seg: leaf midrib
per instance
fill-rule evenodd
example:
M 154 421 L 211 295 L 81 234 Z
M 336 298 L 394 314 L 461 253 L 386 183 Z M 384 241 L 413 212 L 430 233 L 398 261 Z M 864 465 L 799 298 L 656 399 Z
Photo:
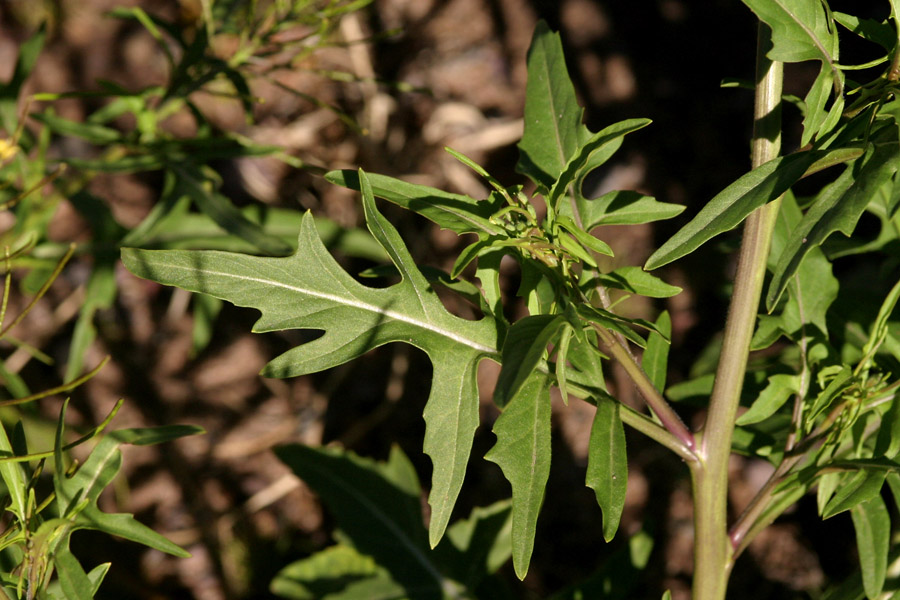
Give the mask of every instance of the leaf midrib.
M 832 66 L 832 72 L 834 69 L 834 64 L 829 53 L 821 42 L 816 34 L 801 20 L 795 15 L 793 11 L 785 6 L 783 0 L 774 0 L 775 4 L 781 8 L 797 25 L 799 25 L 812 41 L 819 51 L 825 61 Z
M 497 349 L 485 345 L 455 332 L 425 321 L 420 320 L 403 313 L 384 308 L 358 300 L 352 300 L 342 296 L 318 291 L 287 284 L 274 280 L 206 269 L 204 272 L 205 276 L 217 276 L 242 281 L 250 281 L 303 294 L 330 301 L 337 304 L 375 313 L 437 334 L 454 342 L 471 348 L 481 353 L 496 355 Z M 194 272 L 195 268 L 176 265 L 167 265 L 171 269 Z M 470 322 L 461 319 L 464 324 Z M 261 310 L 259 307 L 252 307 Z

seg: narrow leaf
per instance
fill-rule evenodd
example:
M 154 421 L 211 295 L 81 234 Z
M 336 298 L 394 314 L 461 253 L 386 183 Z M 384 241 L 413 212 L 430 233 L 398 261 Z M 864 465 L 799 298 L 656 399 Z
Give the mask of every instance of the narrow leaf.
M 65 540 L 64 545 L 58 548 L 53 555 L 53 561 L 55 565 L 61 590 L 67 600 L 91 600 L 93 596 L 93 585 L 77 559 L 68 548 L 68 540 Z
M 390 578 L 388 572 L 377 565 L 372 557 L 362 554 L 352 547 L 344 545 L 335 545 L 327 548 L 309 557 L 292 563 L 281 569 L 270 584 L 270 591 L 277 596 L 294 600 L 318 600 L 322 598 L 330 598 L 346 590 L 352 584 L 377 578 Z M 403 587 L 394 582 L 394 594 L 398 597 L 404 594 Z
M 795 375 L 777 374 L 770 377 L 768 384 L 753 403 L 748 411 L 741 415 L 736 421 L 736 425 L 747 425 L 759 422 L 764 420 L 779 410 L 791 396 L 799 391 L 799 377 Z
M 498 439 L 496 445 L 485 455 L 485 459 L 498 464 L 512 487 L 512 551 L 514 568 L 517 576 L 522 580 L 526 575 L 532 554 L 536 524 L 549 475 L 551 446 L 551 411 L 549 393 L 549 380 L 540 373 L 534 373 L 529 377 L 516 396 L 512 398 L 493 426 L 493 430 Z
M 895 142 L 880 146 L 869 156 L 853 163 L 827 188 L 822 192 L 794 230 L 786 247 L 782 252 L 768 289 L 766 304 L 769 311 L 773 308 L 805 256 L 811 248 L 821 245 L 829 235 L 838 230 L 849 237 L 853 232 L 860 217 L 878 189 L 888 182 L 898 168 L 897 159 L 900 149 Z
M 555 209 L 560 198 L 579 177 L 587 166 L 594 168 L 599 165 L 592 164 L 590 160 L 593 154 L 601 150 L 606 146 L 618 141 L 627 134 L 645 127 L 652 122 L 648 119 L 630 119 L 609 126 L 594 134 L 586 141 L 578 147 L 576 153 L 570 159 L 564 170 L 553 184 L 549 193 L 548 202 Z M 575 193 L 571 197 L 575 199 Z
M 617 402 L 606 399 L 598 399 L 596 411 L 590 435 L 586 481 L 587 486 L 594 490 L 597 500 L 603 513 L 603 534 L 606 541 L 610 541 L 616 533 L 624 506 L 627 484 L 627 459 L 624 428 L 619 415 L 619 406 Z
M 207 188 L 209 182 L 204 182 L 199 175 L 181 167 L 173 167 L 188 196 L 194 200 L 201 211 L 207 214 L 224 230 L 250 243 L 264 253 L 271 255 L 283 255 L 291 252 L 291 247 L 279 239 L 268 235 L 259 225 L 246 218 L 229 199 L 216 191 Z
M 566 321 L 562 315 L 535 315 L 525 317 L 514 323 L 509 329 L 503 346 L 501 371 L 494 392 L 494 402 L 502 409 L 516 394 L 535 369 L 546 351 L 548 345 L 555 337 Z
M 827 504 L 822 515 L 822 519 L 827 519 L 847 510 L 851 509 L 874 498 L 879 496 L 887 474 L 885 470 L 869 471 L 861 470 L 841 487 Z
M 616 190 L 607 193 L 595 199 L 584 199 L 580 194 L 576 202 L 577 213 L 580 217 L 584 231 L 589 231 L 598 225 L 616 225 L 643 224 L 671 218 L 681 213 L 686 208 L 681 205 L 660 202 L 649 196 L 633 191 L 620 191 Z M 561 203 L 560 208 L 560 214 L 574 218 L 576 213 L 569 203 Z
M 485 507 L 476 507 L 468 518 L 459 520 L 449 527 L 444 540 L 435 550 L 445 571 L 454 581 L 461 582 L 469 590 L 477 589 L 478 584 L 508 561 L 511 555 L 511 501 L 506 499 Z
M 753 211 L 778 197 L 795 183 L 823 153 L 813 152 L 804 152 L 774 159 L 760 166 L 741 177 L 709 201 L 693 219 L 650 256 L 644 268 L 650 270 L 658 268 L 692 252 L 712 237 L 736 227 Z
M 656 331 L 650 332 L 647 341 L 647 346 L 641 358 L 642 367 L 657 390 L 664 391 L 666 382 L 668 358 L 670 346 L 669 338 L 671 334 L 671 320 L 667 311 L 663 311 L 659 316 L 655 324 Z
M 544 21 L 540 21 L 536 27 L 527 57 L 528 78 L 526 87 L 525 122 L 524 134 L 518 146 L 520 154 L 516 168 L 517 172 L 527 175 L 544 191 L 549 191 L 560 177 L 582 141 L 587 139 L 590 133 L 582 123 L 583 109 L 578 105 L 574 88 L 569 78 L 559 34 L 552 32 Z
M 856 534 L 863 584 L 867 598 L 873 600 L 880 595 L 884 585 L 886 575 L 888 554 L 890 543 L 890 519 L 888 511 L 881 497 L 875 496 L 866 502 L 858 505 L 850 511 Z
M 624 290 L 638 295 L 655 298 L 666 298 L 674 296 L 681 292 L 682 288 L 668 284 L 661 279 L 645 271 L 639 267 L 631 266 L 617 268 L 609 273 L 599 275 L 597 280 L 606 287 Z
M 475 233 L 493 235 L 504 234 L 504 229 L 489 220 L 497 208 L 491 202 L 479 201 L 464 195 L 450 193 L 426 186 L 406 182 L 386 176 L 374 174 L 367 174 L 375 196 L 386 200 L 420 214 L 445 229 L 449 229 L 459 233 Z M 360 190 L 359 176 L 355 170 L 331 171 L 324 176 L 328 181 L 351 189 Z
M 99 145 L 111 145 L 121 140 L 121 135 L 117 130 L 93 123 L 80 123 L 57 116 L 48 112 L 30 114 L 31 118 L 46 125 L 53 132 L 61 135 L 81 138 L 91 143 Z

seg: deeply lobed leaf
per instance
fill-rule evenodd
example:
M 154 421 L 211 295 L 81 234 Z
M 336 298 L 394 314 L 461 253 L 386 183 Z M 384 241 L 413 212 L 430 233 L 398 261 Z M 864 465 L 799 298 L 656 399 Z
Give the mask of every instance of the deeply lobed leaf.
M 433 385 L 424 414 L 426 422 L 425 450 L 435 464 L 429 501 L 432 508 L 430 539 L 435 546 L 446 528 L 462 482 L 478 421 L 477 364 L 485 357 L 497 355 L 497 327 L 489 316 L 474 323 L 448 313 L 427 280 L 418 269 L 396 230 L 375 208 L 373 191 L 364 173 L 359 175 L 369 229 L 388 254 L 402 277 L 401 283 L 380 290 L 363 286 L 347 274 L 328 253 L 318 237 L 312 216 L 307 213 L 302 220 L 297 252 L 291 256 L 277 258 L 248 256 L 216 251 L 153 251 L 124 249 L 122 255 L 126 267 L 139 276 L 220 298 L 241 306 L 255 307 L 263 313 L 253 329 L 258 332 L 292 329 L 324 330 L 322 337 L 294 348 L 271 361 L 262 372 L 269 377 L 291 377 L 319 371 L 347 362 L 376 347 L 392 342 L 409 343 L 427 352 L 434 366 Z

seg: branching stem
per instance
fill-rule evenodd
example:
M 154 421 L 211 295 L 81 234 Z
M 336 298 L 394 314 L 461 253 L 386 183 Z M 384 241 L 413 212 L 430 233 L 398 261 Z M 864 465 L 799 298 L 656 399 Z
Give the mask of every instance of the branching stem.
M 665 429 L 675 436 L 687 449 L 693 451 L 695 447 L 695 440 L 694 436 L 671 406 L 663 397 L 643 370 L 626 346 L 621 343 L 610 331 L 596 324 L 595 328 L 601 341 L 611 356 L 619 362 L 635 385 L 649 407 L 657 416 Z

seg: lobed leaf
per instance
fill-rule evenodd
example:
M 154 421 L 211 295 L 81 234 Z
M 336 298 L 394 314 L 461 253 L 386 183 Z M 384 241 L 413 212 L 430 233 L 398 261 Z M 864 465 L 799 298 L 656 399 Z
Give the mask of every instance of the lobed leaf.
M 158 428 L 119 430 L 106 435 L 94 448 L 85 462 L 71 477 L 67 477 L 62 455 L 63 420 L 66 412 L 65 405 L 61 411 L 54 449 L 54 473 L 53 480 L 59 514 L 73 523 L 73 529 L 93 529 L 116 535 L 178 557 L 190 557 L 189 553 L 135 519 L 133 515 L 126 513 L 106 513 L 101 511 L 97 504 L 99 496 L 117 474 L 121 466 L 121 452 L 118 447 L 123 443 L 156 443 L 199 432 L 199 428 L 188 426 L 170 426 Z
M 317 234 L 312 215 L 303 216 L 297 252 L 284 258 L 256 257 L 216 251 L 153 251 L 124 249 L 122 255 L 126 267 L 139 276 L 217 297 L 240 306 L 254 307 L 263 313 L 253 329 L 258 332 L 292 329 L 324 330 L 324 336 L 287 351 L 270 362 L 262 372 L 268 377 L 291 377 L 316 372 L 347 362 L 372 349 L 390 342 L 407 342 L 427 352 L 434 366 L 432 388 L 424 413 L 426 424 L 424 449 L 435 465 L 429 501 L 433 510 L 429 537 L 435 546 L 446 528 L 462 482 L 478 421 L 477 365 L 485 356 L 497 357 L 497 326 L 489 316 L 479 321 L 468 321 L 450 314 L 415 264 L 397 231 L 375 208 L 373 192 L 365 175 L 360 176 L 368 228 L 392 259 L 402 278 L 400 284 L 380 289 L 365 287 L 347 274 L 327 252 Z
M 830 17 L 820 0 L 743 0 L 746 5 L 764 22 L 772 29 L 772 48 L 767 54 L 772 60 L 784 62 L 800 62 L 808 60 L 819 60 L 836 68 L 833 64 L 838 60 L 838 43 L 837 34 Z

